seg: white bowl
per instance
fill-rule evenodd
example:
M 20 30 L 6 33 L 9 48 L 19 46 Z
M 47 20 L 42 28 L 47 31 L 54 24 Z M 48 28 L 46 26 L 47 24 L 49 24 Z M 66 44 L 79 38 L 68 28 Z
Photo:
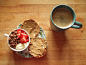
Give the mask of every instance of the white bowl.
M 9 36 L 12 32 L 12 31 L 17 30 L 19 29 L 15 29 L 13 30 L 12 30 L 8 36 L 7 34 L 3 34 L 8 37 L 7 40 L 7 42 L 10 48 L 14 51 L 19 51 L 17 52 L 25 50 L 27 48 L 28 48 L 30 41 L 30 37 L 27 31 L 23 29 L 20 30 L 23 30 L 28 34 L 29 38 L 29 42 L 27 42 L 27 45 L 24 49 L 20 50 L 15 49 L 11 47 L 10 46 L 8 38 L 9 40 Z

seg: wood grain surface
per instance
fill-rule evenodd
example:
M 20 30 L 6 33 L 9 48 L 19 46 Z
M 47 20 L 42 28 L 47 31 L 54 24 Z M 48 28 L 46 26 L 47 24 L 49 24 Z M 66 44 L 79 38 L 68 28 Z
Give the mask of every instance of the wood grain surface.
M 86 0 L 0 0 L 0 65 L 86 65 Z M 9 34 L 12 30 L 16 28 L 18 25 L 28 19 L 34 19 L 43 29 L 45 33 L 47 42 L 48 43 L 48 47 L 46 55 L 43 57 L 38 59 L 34 58 L 25 58 L 21 57 L 14 52 L 10 49 L 7 43 L 7 37 L 4 36 L 4 32 L 5 33 Z M 56 32 L 51 29 L 50 21 L 50 17 L 52 9 L 59 4 L 65 4 L 71 6 L 74 10 L 76 14 L 76 21 L 82 22 L 83 26 L 81 29 L 77 29 L 71 28 L 67 30 L 64 32 Z

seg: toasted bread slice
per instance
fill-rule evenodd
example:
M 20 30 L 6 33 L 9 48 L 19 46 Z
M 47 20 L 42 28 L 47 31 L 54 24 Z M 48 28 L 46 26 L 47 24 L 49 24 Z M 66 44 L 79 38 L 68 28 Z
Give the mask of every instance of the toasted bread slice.
M 45 55 L 47 46 L 47 42 L 42 38 L 35 38 L 31 39 L 31 40 L 28 50 L 29 48 L 29 53 L 34 57 L 39 58 Z
M 32 19 L 28 20 L 24 21 L 24 22 L 21 27 L 23 29 L 24 29 L 29 33 L 30 37 L 30 38 L 34 38 L 38 36 L 36 35 L 38 35 L 40 31 L 40 26 L 33 20 Z

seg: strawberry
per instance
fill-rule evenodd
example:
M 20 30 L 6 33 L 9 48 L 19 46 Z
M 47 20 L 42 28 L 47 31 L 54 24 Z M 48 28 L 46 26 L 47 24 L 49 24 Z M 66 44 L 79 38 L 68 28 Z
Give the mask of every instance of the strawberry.
M 20 43 L 26 43 L 26 39 L 24 35 L 21 34 L 20 41 Z
M 21 32 L 21 33 L 25 33 L 22 29 Z
M 17 32 L 19 39 L 21 34 L 21 29 L 18 29 Z
M 29 42 L 29 39 L 27 39 L 27 42 Z
M 18 29 L 17 32 L 21 31 L 21 29 Z
M 29 37 L 26 32 L 20 29 L 18 29 L 17 32 L 18 36 L 20 39 L 20 43 L 25 43 L 29 41 L 29 38 L 27 37 Z
M 25 38 L 24 37 L 20 39 L 20 43 L 26 43 L 27 42 Z
M 29 36 L 23 33 L 21 33 L 20 39 L 20 43 L 26 43 L 28 41 L 30 40 L 27 40 L 28 37 Z
M 25 31 L 21 30 L 21 33 L 23 33 L 27 34 Z

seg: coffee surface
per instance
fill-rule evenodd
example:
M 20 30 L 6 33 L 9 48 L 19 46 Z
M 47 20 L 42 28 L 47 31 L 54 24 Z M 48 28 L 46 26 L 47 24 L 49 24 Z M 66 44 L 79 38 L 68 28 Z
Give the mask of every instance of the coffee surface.
M 56 9 L 53 13 L 52 16 L 53 22 L 54 22 L 56 26 L 61 27 L 63 28 L 68 26 L 72 23 L 73 19 L 72 14 L 70 13 L 71 12 L 64 8 L 58 8 L 60 9 Z

